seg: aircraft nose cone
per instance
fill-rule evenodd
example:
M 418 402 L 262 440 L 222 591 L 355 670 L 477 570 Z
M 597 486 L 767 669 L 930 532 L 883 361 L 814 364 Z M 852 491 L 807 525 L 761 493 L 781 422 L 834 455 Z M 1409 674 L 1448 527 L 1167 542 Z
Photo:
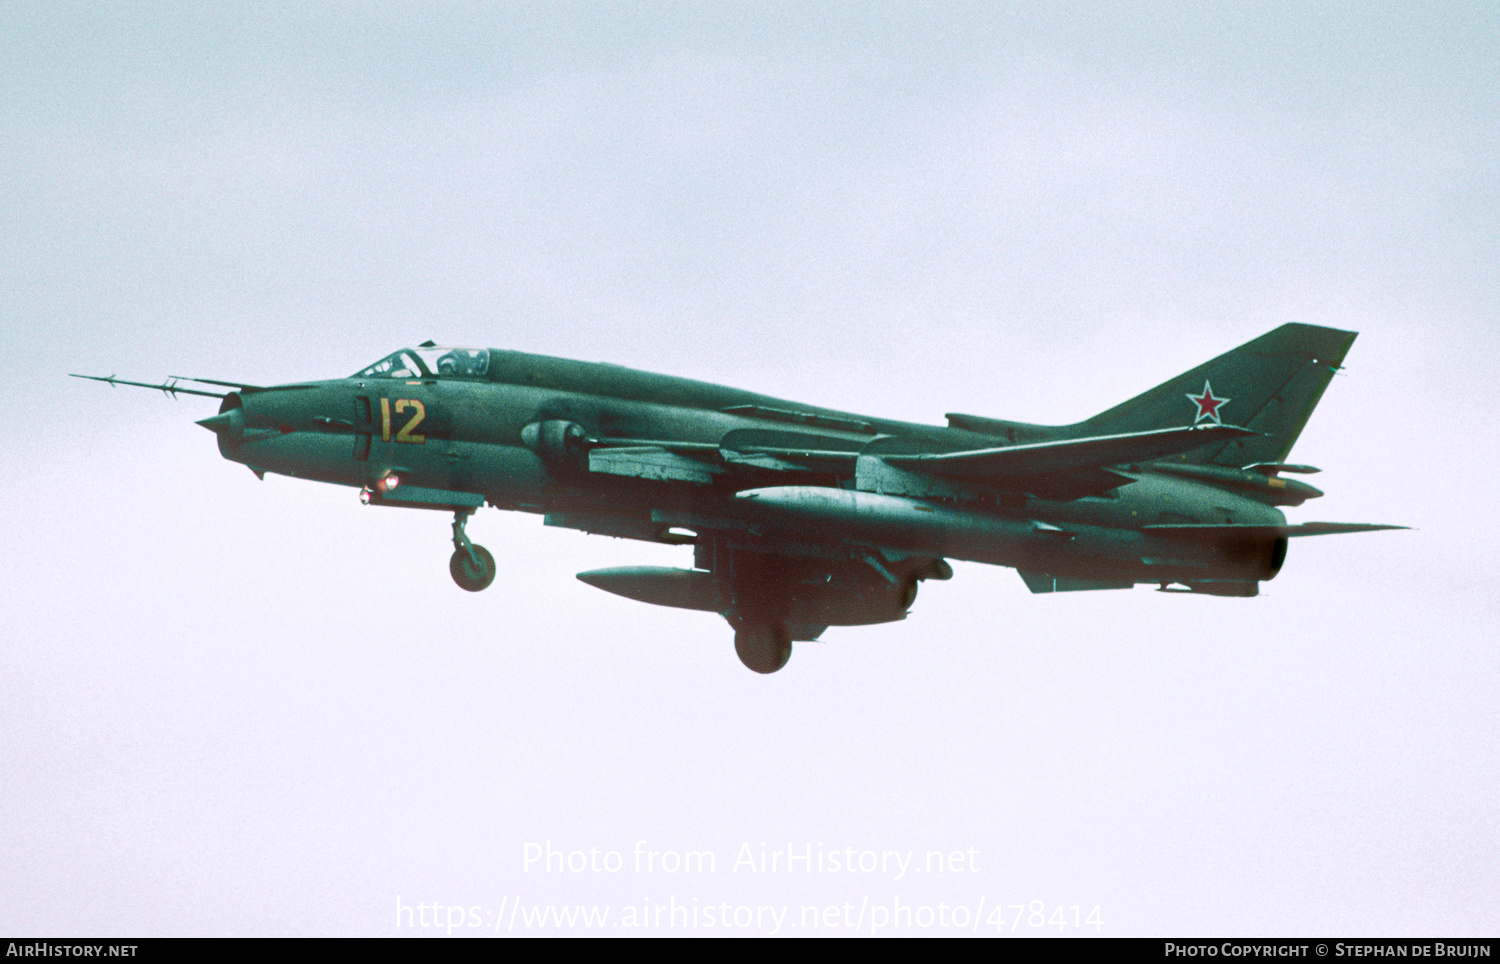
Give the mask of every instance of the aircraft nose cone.
M 244 410 L 238 406 L 229 409 L 215 416 L 200 420 L 196 423 L 215 433 L 219 438 L 221 446 L 226 445 L 235 446 L 241 441 L 244 430 Z
M 213 432 L 220 434 L 233 428 L 233 411 L 228 411 L 215 416 L 199 420 L 195 423 Z

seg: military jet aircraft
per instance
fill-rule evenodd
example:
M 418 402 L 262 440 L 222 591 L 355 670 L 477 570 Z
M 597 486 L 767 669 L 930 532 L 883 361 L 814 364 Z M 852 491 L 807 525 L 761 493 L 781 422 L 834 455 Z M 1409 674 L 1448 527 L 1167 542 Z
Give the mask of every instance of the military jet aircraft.
M 1294 476 L 1319 470 L 1284 460 L 1357 334 L 1289 323 L 1092 418 L 1070 425 L 1046 426 L 949 413 L 946 427 L 897 422 L 796 403 L 726 387 L 619 367 L 502 350 L 425 344 L 396 352 L 346 378 L 273 386 L 175 377 L 161 384 L 81 377 L 220 399 L 219 413 L 198 423 L 216 434 L 222 457 L 265 472 L 355 487 L 366 504 L 452 512 L 452 579 L 465 590 L 482 591 L 496 578 L 494 556 L 466 536 L 466 521 L 481 506 L 542 514 L 545 524 L 609 536 L 693 547 L 693 568 L 633 567 L 583 572 L 577 578 L 608 592 L 655 605 L 716 612 L 729 621 L 740 661 L 760 674 L 782 669 L 797 641 L 815 640 L 828 628 L 904 620 L 922 581 L 952 577 L 948 558 L 1015 567 L 1032 593 L 1123 589 L 1145 582 L 1169 591 L 1248 597 L 1281 569 L 1291 537 L 1398 528 L 1384 525 L 1286 521 L 1281 509 L 1323 494 Z

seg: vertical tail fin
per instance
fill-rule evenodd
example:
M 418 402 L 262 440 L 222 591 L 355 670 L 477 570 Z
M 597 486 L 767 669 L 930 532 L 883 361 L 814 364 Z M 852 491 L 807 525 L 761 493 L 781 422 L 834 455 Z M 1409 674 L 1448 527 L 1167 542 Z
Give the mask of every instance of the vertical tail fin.
M 1252 463 L 1284 461 L 1358 333 L 1291 322 L 1081 423 L 1089 434 L 1112 434 L 1207 422 L 1238 425 L 1262 434 L 1201 449 L 1176 457 L 1191 463 L 1241 466 Z

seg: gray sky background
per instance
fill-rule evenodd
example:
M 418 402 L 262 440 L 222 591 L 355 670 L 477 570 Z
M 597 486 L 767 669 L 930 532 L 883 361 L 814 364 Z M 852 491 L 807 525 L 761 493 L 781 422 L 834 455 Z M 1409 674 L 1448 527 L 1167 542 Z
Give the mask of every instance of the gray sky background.
M 0 932 L 38 934 L 396 934 L 396 900 L 476 907 L 488 927 L 505 901 L 538 904 L 784 906 L 830 906 L 1014 904 L 1100 908 L 1105 935 L 1493 935 L 1500 920 L 1493 392 L 1500 307 L 1500 16 L 1490 4 L 1145 5 L 741 4 L 79 6 L 48 2 L 0 9 L 0 449 L 6 482 L 0 720 Z M 742 669 L 718 617 L 636 605 L 577 583 L 574 572 L 616 564 L 688 565 L 688 552 L 545 529 L 535 517 L 482 512 L 470 529 L 501 561 L 496 586 L 473 596 L 450 583 L 446 517 L 363 508 L 351 490 L 252 474 L 222 459 L 197 420 L 213 403 L 68 380 L 71 370 L 149 380 L 177 374 L 265 383 L 346 375 L 396 347 L 430 338 L 627 364 L 883 416 L 938 422 L 947 410 L 1053 423 L 1081 419 L 1289 320 L 1362 332 L 1296 451 L 1329 494 L 1293 518 L 1403 523 L 1416 531 L 1303 540 L 1255 601 L 1124 592 L 1030 596 L 1013 571 L 963 564 L 951 584 L 928 583 L 907 622 L 831 632 L 768 679 Z M 977 851 L 976 872 L 759 875 L 732 869 L 742 844 L 770 849 Z M 623 871 L 548 875 L 522 861 L 528 842 L 624 853 Z M 713 850 L 716 874 L 634 873 L 636 841 L 658 850 Z

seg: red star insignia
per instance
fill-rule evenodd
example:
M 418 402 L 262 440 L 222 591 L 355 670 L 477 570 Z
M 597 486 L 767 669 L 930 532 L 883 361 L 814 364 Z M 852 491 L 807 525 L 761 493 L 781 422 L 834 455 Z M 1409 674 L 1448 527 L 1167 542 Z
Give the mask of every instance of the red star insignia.
M 1225 397 L 1216 397 L 1213 393 L 1210 384 L 1206 379 L 1202 395 L 1196 396 L 1190 393 L 1185 396 L 1196 405 L 1197 411 L 1194 420 L 1194 425 L 1205 419 L 1209 419 L 1215 424 L 1222 424 L 1219 412 L 1220 407 L 1232 399 Z

